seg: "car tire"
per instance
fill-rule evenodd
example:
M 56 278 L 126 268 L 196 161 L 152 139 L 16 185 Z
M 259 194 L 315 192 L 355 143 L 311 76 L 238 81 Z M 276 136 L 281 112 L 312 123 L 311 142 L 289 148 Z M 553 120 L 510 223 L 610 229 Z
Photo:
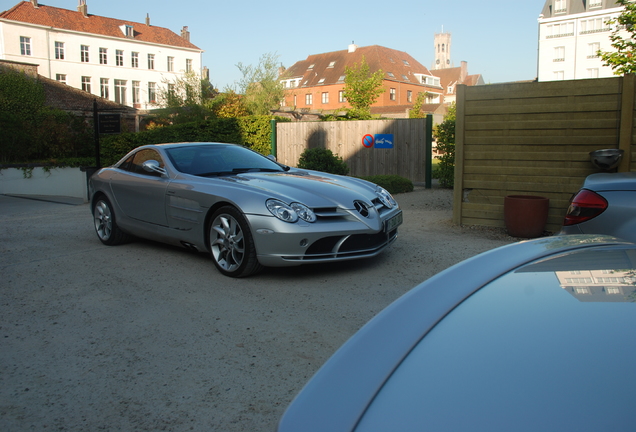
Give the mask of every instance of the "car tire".
M 215 211 L 210 220 L 209 231 L 209 241 L 211 257 L 216 267 L 222 274 L 232 277 L 247 277 L 260 271 L 263 267 L 258 261 L 252 234 L 245 218 L 237 209 L 231 206 L 226 206 Z
M 124 232 L 117 226 L 116 217 L 112 206 L 110 202 L 106 197 L 102 196 L 95 200 L 93 206 L 93 214 L 95 230 L 98 237 L 101 242 L 106 245 L 112 246 L 124 243 L 130 240 L 130 236 Z

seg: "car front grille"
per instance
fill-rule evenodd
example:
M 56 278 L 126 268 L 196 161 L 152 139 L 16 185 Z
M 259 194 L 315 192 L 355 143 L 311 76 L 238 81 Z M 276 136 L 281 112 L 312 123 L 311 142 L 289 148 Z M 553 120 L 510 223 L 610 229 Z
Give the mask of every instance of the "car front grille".
M 360 234 L 341 236 L 332 236 L 323 238 L 318 240 L 309 246 L 304 256 L 288 257 L 283 257 L 283 259 L 307 262 L 318 261 L 324 261 L 371 256 L 376 254 L 394 241 L 397 237 L 397 229 L 387 233 L 381 232 L 374 234 Z

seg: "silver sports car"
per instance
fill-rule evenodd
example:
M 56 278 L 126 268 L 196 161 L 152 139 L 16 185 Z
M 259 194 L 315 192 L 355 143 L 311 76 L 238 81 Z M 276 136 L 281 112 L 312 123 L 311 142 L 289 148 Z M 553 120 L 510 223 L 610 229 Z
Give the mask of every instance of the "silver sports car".
M 267 266 L 276 267 L 364 258 L 377 255 L 396 239 L 398 226 L 402 223 L 402 212 L 390 193 L 375 184 L 360 179 L 288 167 L 249 149 L 234 144 L 214 143 L 180 143 L 142 146 L 134 150 L 113 166 L 99 170 L 90 179 L 91 208 L 98 237 L 105 245 L 115 245 L 128 240 L 131 235 L 208 252 L 221 273 L 234 277 L 248 276 Z

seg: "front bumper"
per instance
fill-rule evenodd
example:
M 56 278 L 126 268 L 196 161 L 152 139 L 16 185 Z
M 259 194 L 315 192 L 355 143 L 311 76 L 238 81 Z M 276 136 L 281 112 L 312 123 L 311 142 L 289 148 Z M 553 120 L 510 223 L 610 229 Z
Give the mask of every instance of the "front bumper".
M 397 225 L 385 232 L 385 221 L 402 214 L 398 208 L 382 217 L 373 228 L 359 221 L 319 222 L 310 224 L 305 222 L 290 224 L 279 220 L 274 217 L 248 215 L 247 217 L 252 229 L 258 260 L 263 266 L 274 267 L 294 266 L 302 264 L 332 262 L 372 257 L 377 255 L 396 240 L 398 231 Z

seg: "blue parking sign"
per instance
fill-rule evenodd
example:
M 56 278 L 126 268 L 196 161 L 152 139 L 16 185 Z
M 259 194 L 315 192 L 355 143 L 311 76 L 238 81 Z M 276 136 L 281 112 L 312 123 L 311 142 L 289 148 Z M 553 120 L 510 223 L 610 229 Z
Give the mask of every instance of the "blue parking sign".
M 393 134 L 376 134 L 374 139 L 375 143 L 375 148 L 391 149 L 394 148 L 394 139 Z

